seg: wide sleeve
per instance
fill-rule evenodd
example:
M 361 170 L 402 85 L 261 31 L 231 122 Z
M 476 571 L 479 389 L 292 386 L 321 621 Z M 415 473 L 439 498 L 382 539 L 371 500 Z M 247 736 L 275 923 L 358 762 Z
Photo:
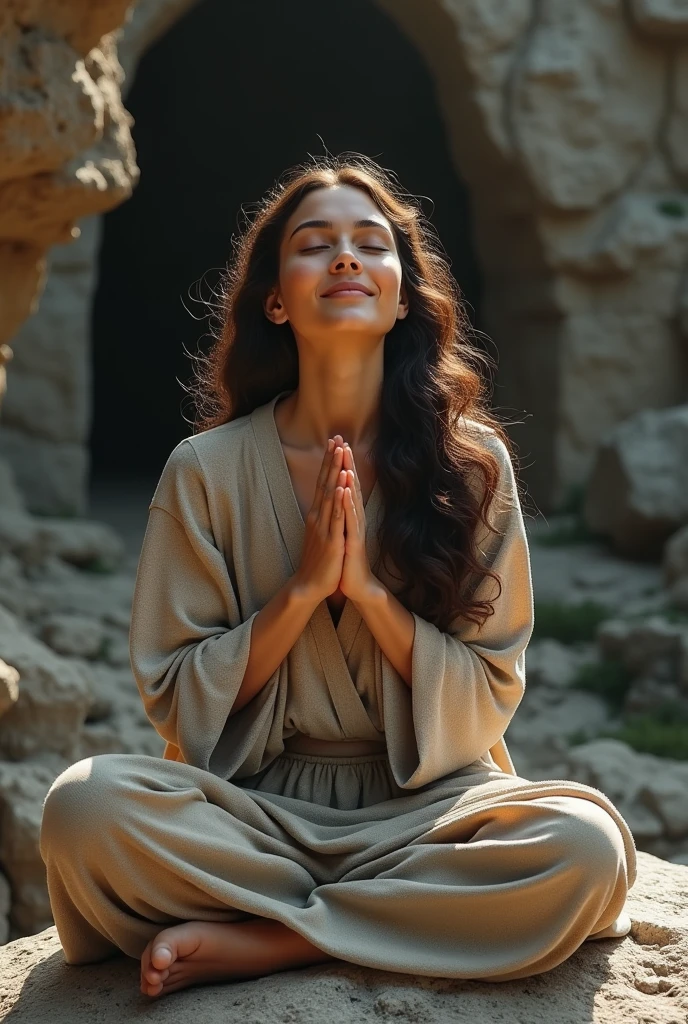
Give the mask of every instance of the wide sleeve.
M 254 774 L 281 749 L 282 721 L 286 689 L 286 666 L 282 664 L 255 697 L 236 714 L 228 717 L 242 681 L 249 656 L 253 620 L 260 609 L 241 609 L 231 579 L 232 553 L 219 548 L 215 538 L 220 531 L 213 528 L 212 501 L 195 450 L 187 438 L 170 454 L 149 507 L 149 517 L 137 568 L 130 631 L 130 664 L 148 717 L 158 734 L 177 749 L 175 758 L 225 778 Z
M 508 449 L 497 435 L 491 433 L 488 444 L 501 463 L 498 492 L 488 517 L 498 532 L 492 535 L 482 523 L 474 540 L 476 554 L 483 565 L 500 575 L 502 589 L 498 597 L 498 585 L 492 577 L 474 578 L 467 591 L 477 599 L 493 599 L 494 612 L 481 627 L 467 619 L 457 618 L 446 633 L 414 612 L 415 629 L 412 653 L 412 676 L 410 689 L 383 654 L 383 692 L 385 727 L 392 769 L 398 784 L 405 788 L 416 788 L 472 764 L 496 746 L 502 761 L 511 762 L 502 737 L 525 692 L 525 651 L 534 626 L 532 580 L 527 537 L 512 464 Z

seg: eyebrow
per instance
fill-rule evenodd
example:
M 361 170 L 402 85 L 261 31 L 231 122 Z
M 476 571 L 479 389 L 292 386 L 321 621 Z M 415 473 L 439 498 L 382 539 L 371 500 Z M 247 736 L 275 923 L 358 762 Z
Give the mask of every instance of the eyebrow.
M 331 229 L 333 225 L 332 221 L 315 219 L 304 222 L 297 226 L 291 234 L 290 239 L 300 230 L 310 228 L 327 228 Z M 384 230 L 391 234 L 389 228 L 384 224 L 378 221 L 367 218 L 355 221 L 354 228 L 369 227 L 376 227 Z

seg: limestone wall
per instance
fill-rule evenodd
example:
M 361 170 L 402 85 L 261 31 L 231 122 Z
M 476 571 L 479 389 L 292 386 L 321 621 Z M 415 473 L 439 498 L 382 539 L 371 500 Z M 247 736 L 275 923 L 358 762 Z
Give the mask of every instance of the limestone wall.
M 477 249 L 484 273 L 486 325 L 500 352 L 500 384 L 495 404 L 525 424 L 515 431 L 532 495 L 547 510 L 588 474 L 597 448 L 608 429 L 641 408 L 669 406 L 686 400 L 688 385 L 688 8 L 677 0 L 433 0 L 377 0 L 417 45 L 432 71 L 457 166 L 472 191 Z M 33 511 L 84 510 L 89 408 L 87 325 L 98 236 L 97 223 L 87 224 L 78 245 L 68 244 L 74 222 L 125 201 L 138 174 L 120 93 L 125 84 L 111 31 L 124 20 L 125 1 L 109 0 L 86 12 L 84 1 L 16 0 L 1 22 L 4 107 L 10 113 L 0 123 L 0 282 L 1 342 L 12 339 L 42 287 L 43 255 L 51 244 L 51 276 L 40 309 L 16 336 L 0 435 L 0 453 L 10 459 Z M 141 51 L 196 0 L 144 0 L 135 7 L 119 43 L 129 83 Z
M 121 101 L 132 83 L 139 54 L 196 0 L 144 0 L 127 10 L 129 0 L 97 4 L 99 18 L 90 15 L 91 28 L 87 33 L 83 13 L 87 6 L 84 1 L 27 3 L 0 16 L 0 65 L 6 77 L 6 91 L 0 102 L 11 113 L 0 132 L 0 342 L 13 341 L 5 348 L 10 386 L 2 400 L 3 382 L 0 376 L 1 419 L 0 454 L 11 463 L 30 510 L 46 514 L 82 514 L 86 511 L 89 462 L 87 444 L 90 428 L 90 316 L 101 227 L 100 214 L 128 198 L 139 176 L 130 132 L 131 120 Z M 94 47 L 83 56 L 85 44 Z
M 543 508 L 588 474 L 598 442 L 610 427 L 640 409 L 685 402 L 688 389 L 688 7 L 679 0 L 579 0 L 430 0 L 379 0 L 422 50 L 433 72 L 456 161 L 472 192 L 477 247 L 483 263 L 487 328 L 500 350 L 501 386 L 496 403 L 525 411 L 529 419 L 516 433 L 534 494 Z

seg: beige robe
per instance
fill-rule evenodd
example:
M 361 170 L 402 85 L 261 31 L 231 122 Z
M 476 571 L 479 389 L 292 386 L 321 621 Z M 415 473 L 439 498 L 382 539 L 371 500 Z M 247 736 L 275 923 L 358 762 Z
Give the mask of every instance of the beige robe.
M 483 627 L 459 619 L 447 633 L 415 613 L 411 688 L 398 674 L 349 600 L 336 627 L 323 600 L 287 656 L 258 694 L 235 715 L 228 717 L 247 664 L 253 618 L 299 566 L 305 528 L 275 423 L 274 406 L 281 393 L 253 413 L 180 442 L 169 456 L 153 497 L 137 575 L 131 627 L 131 662 L 147 714 L 166 744 L 165 760 L 136 755 L 103 755 L 80 762 L 56 780 L 46 802 L 41 843 L 58 930 L 69 962 L 87 962 L 117 947 L 136 957 L 162 922 L 191 919 L 238 920 L 252 914 L 279 919 L 334 955 L 370 966 L 435 975 L 507 979 L 546 970 L 567 957 L 586 937 L 623 934 L 629 926 L 622 913 L 626 892 L 636 878 L 635 844 L 628 825 L 609 798 L 593 787 L 566 780 L 532 782 L 518 776 L 503 737 L 525 691 L 525 652 L 533 627 L 532 583 L 526 534 L 508 450 L 491 430 L 463 420 L 500 459 L 499 497 L 491 515 L 499 534 L 482 533 L 477 543 L 484 562 L 502 577 L 502 591 Z M 309 756 L 284 750 L 284 740 L 298 733 L 322 741 L 382 741 L 387 753 L 354 757 Z M 369 562 L 392 592 L 396 582 L 378 563 L 376 526 L 382 513 L 382 493 L 377 482 L 365 508 Z M 84 808 L 93 805 L 91 854 L 74 857 L 73 833 L 84 834 Z M 476 591 L 478 597 L 495 595 L 495 582 L 486 576 Z M 111 866 L 107 886 L 102 880 L 104 858 Z M 199 819 L 198 796 L 210 810 Z
M 253 618 L 300 565 L 304 526 L 272 413 L 278 397 L 252 414 L 181 442 L 170 456 L 150 505 L 150 521 L 140 561 L 131 635 L 132 663 L 151 722 L 168 742 L 165 757 L 197 765 L 224 778 L 242 778 L 260 771 L 282 751 L 282 739 L 298 732 L 323 740 L 385 740 L 397 785 L 411 790 L 478 761 L 516 775 L 503 734 L 523 695 L 525 684 L 524 652 L 533 626 L 532 586 L 526 537 L 508 451 L 494 436 L 492 446 L 501 463 L 500 489 L 512 506 L 493 518 L 504 536 L 486 545 L 486 563 L 503 576 L 503 593 L 483 630 L 466 621 L 447 635 L 416 614 L 411 690 L 378 646 L 354 605 L 347 600 L 336 628 L 323 600 L 287 657 L 250 705 L 226 719 L 246 667 Z M 382 512 L 381 489 L 376 482 L 366 505 L 367 549 L 371 566 L 377 558 L 376 523 Z M 399 589 L 394 578 L 378 567 L 378 576 L 392 591 Z M 496 585 L 488 578 L 477 596 L 492 593 Z

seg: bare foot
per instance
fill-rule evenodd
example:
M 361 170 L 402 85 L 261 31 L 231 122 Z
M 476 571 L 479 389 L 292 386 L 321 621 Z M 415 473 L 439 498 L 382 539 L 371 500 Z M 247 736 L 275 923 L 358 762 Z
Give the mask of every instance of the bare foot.
M 148 943 L 141 957 L 141 993 L 155 997 L 193 985 L 259 976 L 281 970 L 325 961 L 333 958 L 281 923 L 265 919 L 233 923 L 189 922 L 164 929 Z

